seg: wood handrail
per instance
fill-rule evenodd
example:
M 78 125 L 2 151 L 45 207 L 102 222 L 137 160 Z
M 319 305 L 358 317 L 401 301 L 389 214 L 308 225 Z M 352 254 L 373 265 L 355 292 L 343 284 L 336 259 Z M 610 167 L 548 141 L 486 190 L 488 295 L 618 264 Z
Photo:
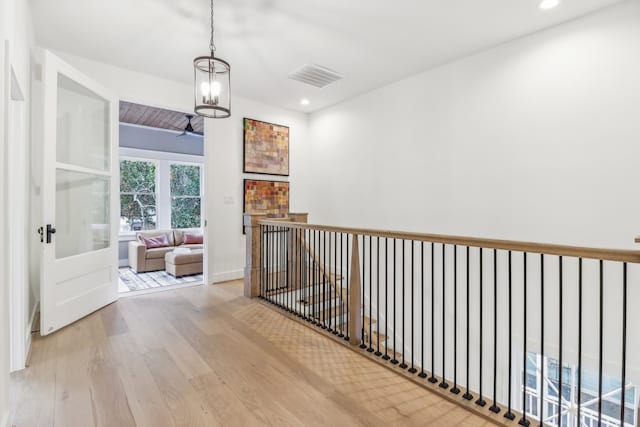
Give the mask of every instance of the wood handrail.
M 333 232 L 337 232 L 349 234 L 430 242 L 484 248 L 572 257 L 621 262 L 640 263 L 640 250 L 629 250 L 585 247 L 504 240 L 457 236 L 408 232 L 375 230 L 357 228 L 317 225 L 304 223 L 260 220 L 258 224 L 294 229 L 304 229 Z M 640 237 L 635 241 L 640 244 Z

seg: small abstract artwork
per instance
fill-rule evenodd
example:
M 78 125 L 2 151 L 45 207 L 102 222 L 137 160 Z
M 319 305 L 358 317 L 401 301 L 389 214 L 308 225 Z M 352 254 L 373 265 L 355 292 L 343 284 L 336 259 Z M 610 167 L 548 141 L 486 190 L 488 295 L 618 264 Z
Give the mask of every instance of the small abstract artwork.
M 289 127 L 265 122 L 252 119 L 244 118 L 244 173 L 251 173 L 286 176 L 289 176 Z
M 285 216 L 289 211 L 289 182 L 244 179 L 244 213 L 263 213 L 272 216 Z

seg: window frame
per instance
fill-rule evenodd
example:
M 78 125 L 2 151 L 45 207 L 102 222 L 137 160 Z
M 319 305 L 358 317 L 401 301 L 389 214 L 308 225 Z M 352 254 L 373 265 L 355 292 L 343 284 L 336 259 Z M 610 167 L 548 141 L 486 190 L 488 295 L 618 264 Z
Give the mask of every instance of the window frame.
M 176 165 L 193 166 L 199 168 L 199 178 L 200 182 L 199 189 L 199 196 L 176 196 L 182 198 L 198 198 L 200 201 L 200 223 L 199 228 L 203 228 L 204 224 L 203 192 L 204 182 L 204 167 L 203 163 L 199 163 L 186 161 L 179 161 L 168 161 L 169 179 L 169 225 L 172 225 L 173 220 L 172 215 L 171 203 L 173 196 L 171 192 L 171 166 Z
M 554 360 L 557 364 L 558 361 L 548 356 L 543 356 L 536 352 L 530 351 L 526 358 L 535 364 L 536 388 L 530 387 L 526 384 L 522 384 L 523 371 L 521 369 L 516 393 L 522 393 L 524 388 L 527 399 L 527 416 L 539 421 L 540 391 L 544 387 L 544 394 L 545 408 L 549 406 L 558 407 L 558 396 L 550 396 L 549 387 L 552 387 L 551 382 L 556 379 L 549 377 L 549 361 Z M 570 401 L 566 404 L 562 403 L 563 409 L 577 406 L 577 366 L 567 363 L 563 363 L 564 367 L 560 367 L 562 373 L 563 368 L 569 368 L 571 372 L 569 383 L 563 382 L 563 390 L 567 387 L 571 387 Z M 611 398 L 622 388 L 618 388 L 603 394 L 603 400 L 620 405 L 625 405 L 627 413 L 633 413 L 637 424 L 624 423 L 624 426 L 640 426 L 638 418 L 638 404 L 632 405 L 626 402 L 617 401 Z M 582 417 L 597 418 L 597 412 L 593 407 L 595 403 L 592 399 L 591 403 L 581 402 Z M 613 419 L 603 413 L 602 418 L 604 427 L 620 425 L 617 419 Z M 627 381 L 625 388 L 633 393 L 637 403 L 639 389 L 631 381 Z M 569 418 L 569 425 L 576 422 L 576 415 L 569 411 L 564 414 Z M 545 420 L 545 422 L 557 424 L 557 415 L 552 415 L 553 421 Z M 548 419 L 551 415 L 546 408 L 544 416 Z M 544 365 L 544 378 L 540 375 L 542 365 Z M 592 393 L 597 395 L 597 390 L 587 390 Z M 585 370 L 583 366 L 583 379 L 585 375 Z M 535 361 L 529 355 L 535 357 Z M 585 388 L 583 384 L 583 393 Z
M 161 223 L 161 210 L 159 204 L 160 165 L 157 159 L 142 157 L 137 157 L 125 155 L 120 155 L 118 161 L 118 166 L 120 169 L 121 162 L 126 161 L 152 163 L 155 167 L 155 193 L 147 193 L 123 192 L 120 190 L 121 186 L 121 172 L 119 168 L 119 178 L 119 212 L 119 216 L 121 219 L 122 207 L 120 200 L 121 195 L 147 194 L 149 195 L 154 194 L 156 201 L 156 225 L 155 230 L 160 228 L 159 224 Z M 136 231 L 123 232 L 119 231 L 119 235 L 120 239 L 135 236 Z M 152 229 L 147 231 L 153 231 Z
M 171 229 L 171 201 L 170 178 L 170 164 L 182 164 L 196 166 L 200 167 L 200 180 L 201 220 L 200 228 L 204 228 L 205 220 L 205 209 L 203 201 L 205 192 L 204 171 L 205 164 L 203 156 L 147 150 L 125 147 L 120 147 L 119 151 L 118 168 L 121 160 L 140 161 L 152 162 L 156 164 L 156 195 L 157 213 L 156 230 L 166 230 Z M 125 241 L 131 240 L 135 235 L 135 231 L 119 233 L 119 241 Z M 120 197 L 117 198 L 119 204 Z

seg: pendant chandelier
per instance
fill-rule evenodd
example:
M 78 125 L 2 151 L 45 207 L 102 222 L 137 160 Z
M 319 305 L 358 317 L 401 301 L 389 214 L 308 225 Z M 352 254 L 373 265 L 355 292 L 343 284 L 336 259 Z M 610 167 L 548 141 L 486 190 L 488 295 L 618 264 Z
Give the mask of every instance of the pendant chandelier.
M 230 94 L 230 64 L 222 59 L 215 57 L 214 30 L 214 9 L 213 0 L 211 0 L 211 33 L 209 49 L 211 55 L 196 57 L 193 62 L 194 66 L 194 95 L 195 113 L 201 116 L 211 118 L 226 118 L 231 115 Z

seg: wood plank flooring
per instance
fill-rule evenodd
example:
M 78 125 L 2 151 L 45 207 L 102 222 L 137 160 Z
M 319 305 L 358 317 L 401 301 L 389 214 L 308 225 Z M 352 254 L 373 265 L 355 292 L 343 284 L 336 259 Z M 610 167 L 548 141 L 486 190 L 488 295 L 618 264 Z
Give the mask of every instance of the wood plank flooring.
M 13 425 L 17 427 L 46 426 L 78 427 L 93 426 L 314 426 L 484 426 L 490 422 L 420 387 L 377 364 L 259 303 L 242 297 L 242 282 L 221 285 L 186 288 L 123 299 L 50 336 L 34 338 L 30 368 L 12 375 Z

